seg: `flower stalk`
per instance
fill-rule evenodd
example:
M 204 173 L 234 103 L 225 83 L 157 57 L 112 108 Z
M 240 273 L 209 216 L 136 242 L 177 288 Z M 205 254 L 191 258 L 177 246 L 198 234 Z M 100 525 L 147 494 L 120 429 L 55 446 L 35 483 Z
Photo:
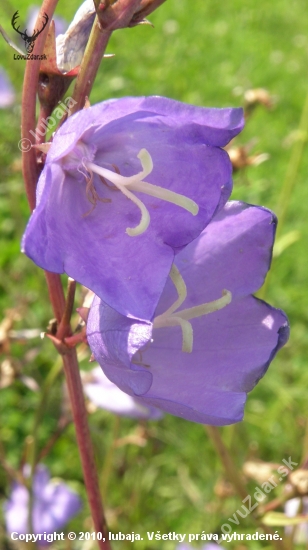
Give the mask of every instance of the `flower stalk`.
M 75 348 L 63 356 L 64 371 L 68 388 L 77 439 L 88 497 L 96 532 L 101 532 L 104 540 L 98 541 L 100 550 L 110 550 L 110 545 L 108 541 L 106 521 L 104 515 L 99 489 L 98 477 L 95 465 L 93 448 L 90 436 L 77 357 Z M 28 60 L 26 66 L 23 89 L 22 106 L 22 139 L 28 140 L 35 146 L 35 137 L 29 132 L 35 130 L 35 120 L 36 94 L 39 77 L 39 62 Z M 60 276 L 53 273 L 45 272 L 47 281 L 50 299 L 57 321 L 60 322 L 61 332 L 61 339 L 72 334 L 67 318 L 67 312 L 71 305 L 67 309 Z M 39 173 L 35 149 L 31 148 L 29 152 L 23 152 L 23 173 L 28 201 L 32 211 L 35 207 L 36 199 L 36 186 Z M 40 12 L 47 12 L 51 21 L 58 0 L 44 0 Z M 42 33 L 38 38 L 35 44 L 34 54 L 40 56 L 43 51 L 46 33 Z M 62 318 L 65 322 L 61 324 Z
M 111 35 L 114 30 L 131 26 L 138 24 L 145 14 L 149 13 L 158 7 L 164 0 L 159 0 L 153 3 L 140 0 L 119 0 L 115 3 L 105 2 L 95 2 L 97 13 L 88 42 L 73 93 L 73 98 L 76 102 L 71 110 L 71 115 L 82 109 L 85 105 L 86 100 L 89 96 L 99 67 Z
M 23 143 L 35 145 L 35 139 L 30 132 L 35 130 L 36 93 L 39 79 L 39 74 L 40 62 L 35 60 L 28 60 L 26 64 L 23 87 L 22 100 L 21 140 L 25 140 Z M 32 211 L 35 207 L 35 202 L 36 186 L 39 173 L 36 157 L 36 151 L 33 147 L 29 150 L 23 151 L 22 159 L 23 173 L 28 201 Z M 43 51 L 46 38 L 48 31 L 48 27 L 58 2 L 58 0 L 44 0 L 40 11 L 39 18 L 42 14 L 47 13 L 49 17 L 49 21 L 45 31 L 39 35 L 35 42 L 33 54 L 38 56 L 37 59 L 39 59 Z
M 67 354 L 63 356 L 63 365 L 70 398 L 74 423 L 76 428 L 76 436 L 82 464 L 84 479 L 93 520 L 94 528 L 96 532 L 101 532 L 103 536 L 103 540 L 97 540 L 100 550 L 110 550 L 111 548 L 108 538 L 108 531 L 103 509 L 102 501 L 99 488 L 98 477 L 95 462 L 93 448 L 90 436 L 84 399 L 82 385 L 77 357 L 75 348 Z
M 86 99 L 90 94 L 95 78 L 112 32 L 101 28 L 97 17 L 96 16 L 92 29 L 75 85 L 72 97 L 76 102 L 70 111 L 70 115 L 84 108 Z

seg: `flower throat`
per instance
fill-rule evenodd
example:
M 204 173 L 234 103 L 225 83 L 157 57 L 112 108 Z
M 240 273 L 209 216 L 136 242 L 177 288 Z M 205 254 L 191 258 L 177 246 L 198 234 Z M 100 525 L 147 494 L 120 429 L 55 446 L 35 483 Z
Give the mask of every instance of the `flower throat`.
M 93 172 L 97 174 L 101 177 L 109 181 L 118 189 L 140 209 L 141 217 L 139 224 L 135 227 L 126 229 L 126 233 L 130 236 L 136 236 L 145 232 L 149 225 L 150 221 L 150 215 L 148 210 L 145 205 L 133 192 L 140 192 L 151 196 L 174 204 L 188 211 L 194 216 L 198 214 L 199 208 L 197 204 L 191 199 L 185 196 L 156 185 L 142 181 L 153 171 L 153 164 L 151 156 L 146 149 L 141 149 L 137 156 L 141 163 L 142 171 L 132 176 L 126 177 L 118 173 L 99 166 L 83 158 L 82 164 L 90 174 L 90 182 L 92 177 Z
M 193 329 L 190 320 L 206 315 L 224 308 L 231 302 L 232 298 L 231 292 L 227 290 L 222 290 L 222 297 L 210 302 L 206 303 L 179 311 L 176 311 L 186 299 L 187 293 L 186 285 L 177 267 L 173 264 L 170 273 L 170 277 L 178 293 L 178 298 L 164 313 L 155 317 L 153 324 L 154 329 L 173 326 L 180 326 L 182 331 L 182 352 L 191 353 L 193 349 Z

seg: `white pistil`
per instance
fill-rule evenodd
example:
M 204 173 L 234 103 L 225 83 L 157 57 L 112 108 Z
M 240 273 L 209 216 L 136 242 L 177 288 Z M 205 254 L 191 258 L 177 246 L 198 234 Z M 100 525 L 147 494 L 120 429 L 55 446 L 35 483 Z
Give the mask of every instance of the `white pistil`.
M 84 160 L 84 164 L 89 171 L 95 172 L 115 185 L 124 195 L 135 203 L 139 208 L 141 212 L 141 219 L 139 224 L 134 228 L 127 228 L 126 233 L 131 236 L 141 235 L 146 230 L 150 222 L 150 215 L 144 203 L 133 194 L 132 191 L 141 192 L 177 205 L 185 209 L 194 215 L 197 215 L 199 208 L 197 204 L 192 200 L 182 195 L 158 186 L 143 181 L 143 179 L 152 172 L 153 168 L 152 158 L 146 149 L 142 149 L 137 155 L 141 162 L 142 167 L 142 171 L 133 176 L 127 177 L 121 175 L 108 169 L 98 166 L 91 162 Z
M 230 303 L 232 299 L 232 295 L 230 291 L 226 290 L 222 290 L 222 297 L 216 300 L 179 311 L 176 311 L 186 298 L 187 292 L 185 283 L 179 271 L 174 264 L 173 264 L 170 274 L 171 279 L 174 284 L 179 295 L 178 299 L 162 314 L 156 317 L 153 322 L 153 328 L 161 328 L 171 326 L 180 326 L 182 330 L 182 351 L 184 352 L 191 353 L 193 348 L 193 329 L 190 320 L 222 309 Z

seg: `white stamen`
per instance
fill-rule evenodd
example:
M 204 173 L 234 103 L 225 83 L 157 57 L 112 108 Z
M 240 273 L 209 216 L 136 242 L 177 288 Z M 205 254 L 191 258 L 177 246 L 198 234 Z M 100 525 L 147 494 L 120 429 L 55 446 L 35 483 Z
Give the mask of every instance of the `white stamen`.
M 169 275 L 178 293 L 178 297 L 176 301 L 168 308 L 164 314 L 164 316 L 168 316 L 173 313 L 179 308 L 186 298 L 187 294 L 187 290 L 186 285 L 178 269 L 173 262 Z
M 232 295 L 230 291 L 224 289 L 222 292 L 222 297 L 211 302 L 206 303 L 186 309 L 176 313 L 177 316 L 183 319 L 189 320 L 191 319 L 200 317 L 219 310 L 224 308 L 226 305 L 230 304 L 232 299 Z
M 150 215 L 144 203 L 133 194 L 132 191 L 140 192 L 175 204 L 185 209 L 194 215 L 197 215 L 199 208 L 197 204 L 192 200 L 182 195 L 155 185 L 143 181 L 143 179 L 153 171 L 153 164 L 151 156 L 146 149 L 141 149 L 137 156 L 140 160 L 142 167 L 142 171 L 133 176 L 127 177 L 121 175 L 108 169 L 98 166 L 91 162 L 84 160 L 84 164 L 88 170 L 96 173 L 105 178 L 115 185 L 124 195 L 135 203 L 139 208 L 141 212 L 141 220 L 137 227 L 133 228 L 127 228 L 126 233 L 131 236 L 141 235 L 146 230 L 150 221 Z
M 137 157 L 140 161 L 143 169 L 143 178 L 150 174 L 152 172 L 153 168 L 153 163 L 152 158 L 148 151 L 144 148 L 139 151 Z
M 141 234 L 145 232 L 149 225 L 150 221 L 150 216 L 148 211 L 146 207 L 143 202 L 132 193 L 132 192 L 125 188 L 125 186 L 117 184 L 113 182 L 116 187 L 120 189 L 124 195 L 134 202 L 139 208 L 141 212 L 141 219 L 139 225 L 134 228 L 126 228 L 126 233 L 130 236 L 136 236 Z
M 194 216 L 198 214 L 199 208 L 197 204 L 192 200 L 182 195 L 166 189 L 159 186 L 155 185 L 142 181 L 136 181 L 136 182 L 128 184 L 129 188 L 134 191 L 141 192 L 148 195 L 158 198 L 177 205 L 177 206 L 181 207 L 189 212 Z
M 161 328 L 171 326 L 181 326 L 182 332 L 182 351 L 184 352 L 191 353 L 193 348 L 193 329 L 190 320 L 222 309 L 230 303 L 232 299 L 232 295 L 230 291 L 226 290 L 222 290 L 222 297 L 216 300 L 179 311 L 175 311 L 185 300 L 187 293 L 186 285 L 177 267 L 173 264 L 170 274 L 171 279 L 174 284 L 179 295 L 178 299 L 162 314 L 156 317 L 153 322 L 153 328 Z

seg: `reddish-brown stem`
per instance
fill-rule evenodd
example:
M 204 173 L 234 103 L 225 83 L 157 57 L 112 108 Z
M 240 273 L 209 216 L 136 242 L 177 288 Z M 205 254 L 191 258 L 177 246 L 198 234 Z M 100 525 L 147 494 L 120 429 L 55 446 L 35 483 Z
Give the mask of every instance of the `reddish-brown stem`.
M 97 473 L 95 465 L 94 454 L 90 436 L 77 356 L 75 349 L 68 351 L 64 347 L 63 361 L 65 374 L 76 431 L 77 440 L 83 469 L 85 483 L 94 524 L 95 531 L 103 534 L 103 540 L 98 541 L 98 545 L 101 550 L 110 550 L 111 546 L 108 540 L 108 533 L 101 500 Z M 84 107 L 85 98 L 89 96 L 95 77 L 112 31 L 117 28 L 128 26 L 132 20 L 135 12 L 141 4 L 141 0 L 122 0 L 113 6 L 108 5 L 108 18 L 104 22 L 104 16 L 100 17 L 101 25 L 96 18 L 87 46 L 75 87 L 73 96 L 76 102 L 70 113 L 76 112 Z M 35 144 L 35 118 L 36 96 L 39 78 L 39 62 L 29 60 L 26 65 L 22 103 L 22 140 L 28 140 L 27 144 Z M 66 307 L 60 275 L 45 272 L 51 303 L 61 331 L 55 337 L 60 337 L 62 341 L 72 333 L 67 317 L 72 307 L 72 298 Z M 35 149 L 31 148 L 29 152 L 23 153 L 23 172 L 28 200 L 32 211 L 35 207 L 35 201 L 36 187 L 39 171 Z M 58 0 L 44 0 L 40 13 L 47 13 L 50 21 Z M 40 35 L 35 45 L 34 54 L 40 56 L 43 50 L 47 29 L 45 34 Z M 153 0 L 153 5 L 160 4 L 161 0 Z
M 35 144 L 35 135 L 36 93 L 38 83 L 40 62 L 41 61 L 33 59 L 27 61 L 24 78 L 22 101 L 22 112 L 21 135 L 24 145 Z M 35 207 L 35 201 L 36 187 L 39 171 L 36 159 L 36 150 L 32 148 L 28 151 L 23 153 L 23 173 L 28 201 L 32 211 Z M 43 51 L 49 25 L 56 7 L 58 0 L 44 0 L 41 9 L 40 13 L 47 13 L 49 17 L 49 22 L 44 32 L 39 35 L 35 43 L 33 54 L 39 58 Z
M 110 37 L 113 30 L 129 26 L 135 13 L 140 8 L 141 0 L 119 0 L 116 2 L 102 2 L 104 7 L 102 11 L 98 10 L 99 17 L 95 19 L 76 82 L 73 94 L 73 98 L 76 102 L 71 109 L 71 115 L 84 107 L 86 97 L 89 97 L 92 86 Z M 96 1 L 96 7 L 98 7 L 98 1 Z
M 74 421 L 83 470 L 85 483 L 94 524 L 95 530 L 102 533 L 106 541 L 98 541 L 99 550 L 110 550 L 110 545 L 108 540 L 106 523 L 103 511 L 101 498 L 99 492 L 99 486 L 97 472 L 95 467 L 94 454 L 87 421 L 87 414 L 85 406 L 76 351 L 74 348 L 63 357 L 64 370 L 67 383 Z M 30 140 L 26 143 L 35 144 L 35 126 L 36 96 L 39 74 L 39 61 L 29 60 L 26 65 L 22 102 L 22 139 Z M 27 196 L 32 211 L 35 207 L 36 186 L 39 172 L 35 149 L 31 148 L 28 152 L 23 152 L 23 172 Z M 65 300 L 60 275 L 45 272 L 51 303 L 57 320 L 60 324 L 65 311 Z M 50 21 L 58 0 L 44 0 L 41 11 L 47 13 Z M 40 56 L 43 50 L 47 30 L 38 37 L 35 45 L 34 54 Z M 68 326 L 66 335 L 71 334 Z
M 98 479 L 92 444 L 90 437 L 81 379 L 80 376 L 76 350 L 74 349 L 68 354 L 63 356 L 64 370 L 72 408 L 73 419 L 76 427 L 76 431 L 77 441 L 80 453 L 84 476 L 85 484 L 87 492 L 95 530 L 97 532 L 101 532 L 105 540 L 98 541 L 98 545 L 101 550 L 110 550 L 111 548 L 108 539 L 108 532 L 103 510 L 99 487 Z
M 76 285 L 76 281 L 70 278 L 69 277 L 68 285 L 67 298 L 66 296 L 65 306 L 61 320 L 58 326 L 57 333 L 57 338 L 62 341 L 66 336 L 70 336 L 71 334 L 70 324 L 71 318 L 73 312 L 75 295 Z
M 61 281 L 60 276 L 57 274 L 45 271 L 45 275 L 47 283 L 49 294 L 50 300 L 52 304 L 54 314 L 56 319 L 59 324 L 62 318 L 65 307 L 65 298 Z

